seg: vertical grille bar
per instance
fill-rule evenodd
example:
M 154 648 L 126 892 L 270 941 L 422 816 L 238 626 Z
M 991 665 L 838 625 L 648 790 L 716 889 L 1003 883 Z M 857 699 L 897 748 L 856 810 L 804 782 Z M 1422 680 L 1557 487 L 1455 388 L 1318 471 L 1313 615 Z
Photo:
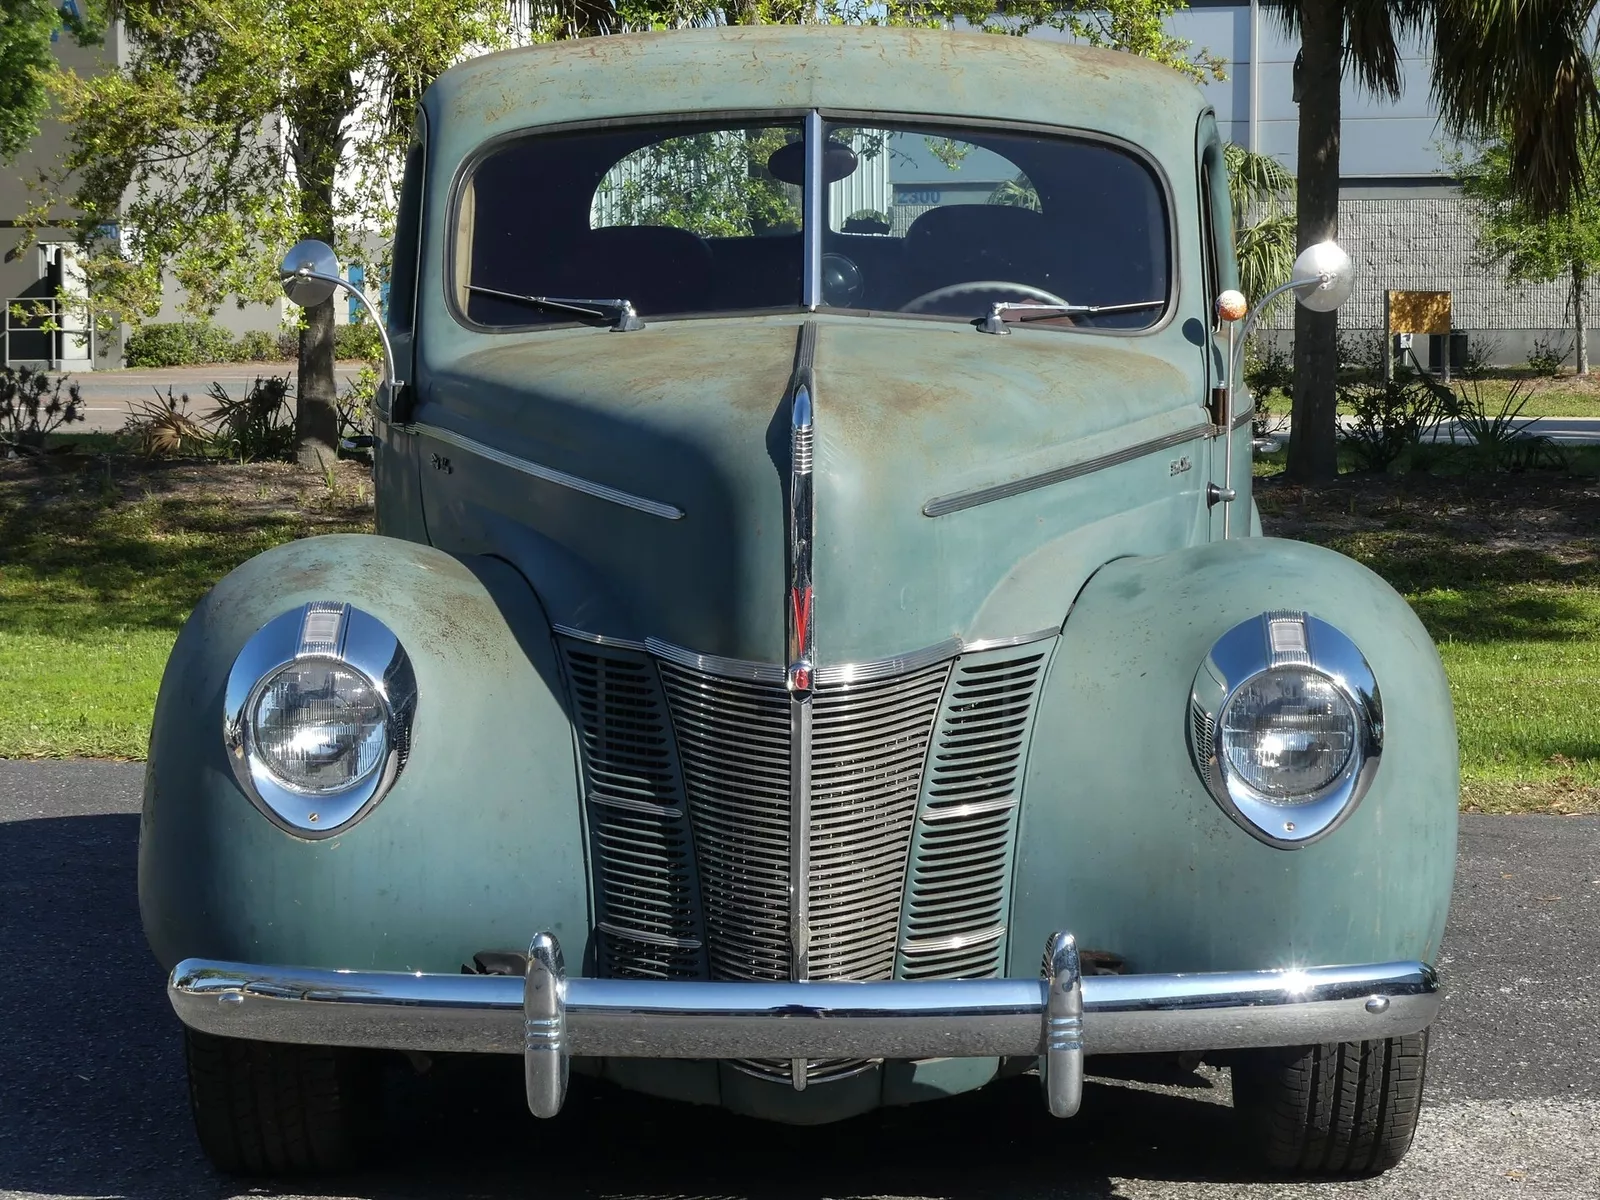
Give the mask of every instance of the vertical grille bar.
M 680 749 L 701 878 L 711 978 L 741 980 L 787 980 L 790 974 L 789 887 L 790 837 L 789 762 L 789 697 L 783 685 L 720 677 L 663 660 L 657 663 Z
M 929 759 L 914 839 L 900 935 L 897 970 L 904 979 L 961 979 L 998 977 L 1005 961 L 1007 911 L 1021 781 L 1036 699 L 1052 643 L 1035 643 L 1023 648 L 963 656 L 955 665 Z
M 703 978 L 705 965 L 695 865 L 671 728 L 652 662 L 641 653 L 560 639 L 579 732 L 598 928 L 598 967 L 605 977 Z

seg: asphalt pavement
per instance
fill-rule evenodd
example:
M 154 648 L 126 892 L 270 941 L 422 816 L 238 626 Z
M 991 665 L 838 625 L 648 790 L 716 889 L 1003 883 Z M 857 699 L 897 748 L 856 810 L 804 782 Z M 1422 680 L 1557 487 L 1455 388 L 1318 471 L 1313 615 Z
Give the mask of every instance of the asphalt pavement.
M 1430 1054 L 1427 1100 L 1417 1141 L 1403 1165 L 1378 1180 L 1290 1183 L 1258 1174 L 1233 1131 L 1225 1070 L 1133 1080 L 1090 1080 L 1080 1117 L 1063 1123 L 1046 1116 L 1035 1079 L 1023 1078 L 970 1095 L 812 1129 L 783 1128 L 577 1082 L 566 1112 L 550 1123 L 526 1114 L 516 1060 L 392 1080 L 380 1165 L 359 1175 L 287 1183 L 223 1179 L 205 1165 L 190 1130 L 177 1025 L 139 928 L 134 882 L 141 770 L 138 764 L 0 762 L 0 1197 L 126 1197 L 135 1200 L 308 1195 L 322 1197 L 782 1200 L 864 1197 L 1016 1198 L 1439 1197 L 1445 1200 L 1506 1196 L 1597 1200 L 1600 1182 L 1600 818 L 1464 817 L 1457 888 L 1442 965 L 1447 995 Z

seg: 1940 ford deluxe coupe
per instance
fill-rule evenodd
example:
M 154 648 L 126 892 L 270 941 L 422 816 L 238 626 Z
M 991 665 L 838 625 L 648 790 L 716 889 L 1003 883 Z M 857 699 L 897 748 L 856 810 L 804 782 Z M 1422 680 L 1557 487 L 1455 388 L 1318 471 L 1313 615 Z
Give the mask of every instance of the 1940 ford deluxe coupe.
M 206 1153 L 225 1170 L 333 1167 L 353 1152 L 378 1051 L 520 1055 L 534 1114 L 560 1110 L 572 1069 L 653 1094 L 787 1122 L 822 1123 L 1037 1071 L 1051 1113 L 1072 1116 L 1097 1055 L 1178 1055 L 1229 1065 L 1246 1134 L 1270 1164 L 1303 1172 L 1379 1171 L 1401 1158 L 1415 1125 L 1454 860 L 1458 768 L 1450 698 L 1434 647 L 1403 600 L 1362 566 L 1321 548 L 1262 537 L 1251 496 L 1249 399 L 1233 385 L 1242 312 L 1218 124 L 1192 83 L 1137 58 L 1022 39 L 897 30 L 759 28 L 613 37 L 500 53 L 451 69 L 427 92 L 405 175 L 386 324 L 393 358 L 377 421 L 378 536 L 315 537 L 263 553 L 221 581 L 188 620 L 164 675 L 151 743 L 140 847 L 141 917 L 185 1029 L 195 1118 Z M 1348 263 L 1331 244 L 1308 250 L 1287 286 L 1303 304 L 1329 308 L 1349 291 Z M 330 296 L 339 270 L 326 247 L 302 243 L 285 261 L 285 288 L 305 304 Z

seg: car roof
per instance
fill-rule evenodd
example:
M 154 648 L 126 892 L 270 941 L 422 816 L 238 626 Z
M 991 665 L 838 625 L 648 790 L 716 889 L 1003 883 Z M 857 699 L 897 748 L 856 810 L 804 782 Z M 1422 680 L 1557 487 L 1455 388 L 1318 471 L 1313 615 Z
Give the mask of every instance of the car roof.
M 1195 82 L 1178 72 L 1137 56 L 1049 40 L 943 30 L 831 26 L 750 26 L 591 37 L 504 51 L 470 60 L 443 73 L 424 98 L 435 165 L 453 175 L 454 165 L 487 139 L 525 129 L 653 115 L 821 108 L 858 115 L 905 114 L 1022 122 L 1098 132 L 1143 146 L 1161 162 L 1193 161 L 1196 119 L 1207 106 Z

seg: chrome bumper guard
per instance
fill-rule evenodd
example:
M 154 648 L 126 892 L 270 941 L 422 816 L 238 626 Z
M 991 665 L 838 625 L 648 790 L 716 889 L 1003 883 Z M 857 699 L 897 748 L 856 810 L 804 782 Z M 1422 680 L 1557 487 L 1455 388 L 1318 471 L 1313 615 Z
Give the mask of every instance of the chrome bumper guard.
M 1058 932 L 1049 940 L 1044 978 L 933 981 L 746 983 L 567 978 L 557 939 L 546 933 L 532 939 L 524 978 L 272 967 L 194 959 L 179 963 L 169 979 L 168 996 L 183 1023 L 205 1033 L 265 1041 L 443 1052 L 503 1053 L 523 1056 L 529 1109 L 538 1117 L 554 1116 L 564 1104 L 570 1056 L 708 1059 L 904 1058 L 1038 1056 L 1050 1112 L 1066 1118 L 1079 1110 L 1086 1054 L 1201 1051 L 1378 1039 L 1417 1032 L 1433 1022 L 1440 1004 L 1436 974 L 1422 962 L 1218 973 L 1082 976 L 1073 936 Z

